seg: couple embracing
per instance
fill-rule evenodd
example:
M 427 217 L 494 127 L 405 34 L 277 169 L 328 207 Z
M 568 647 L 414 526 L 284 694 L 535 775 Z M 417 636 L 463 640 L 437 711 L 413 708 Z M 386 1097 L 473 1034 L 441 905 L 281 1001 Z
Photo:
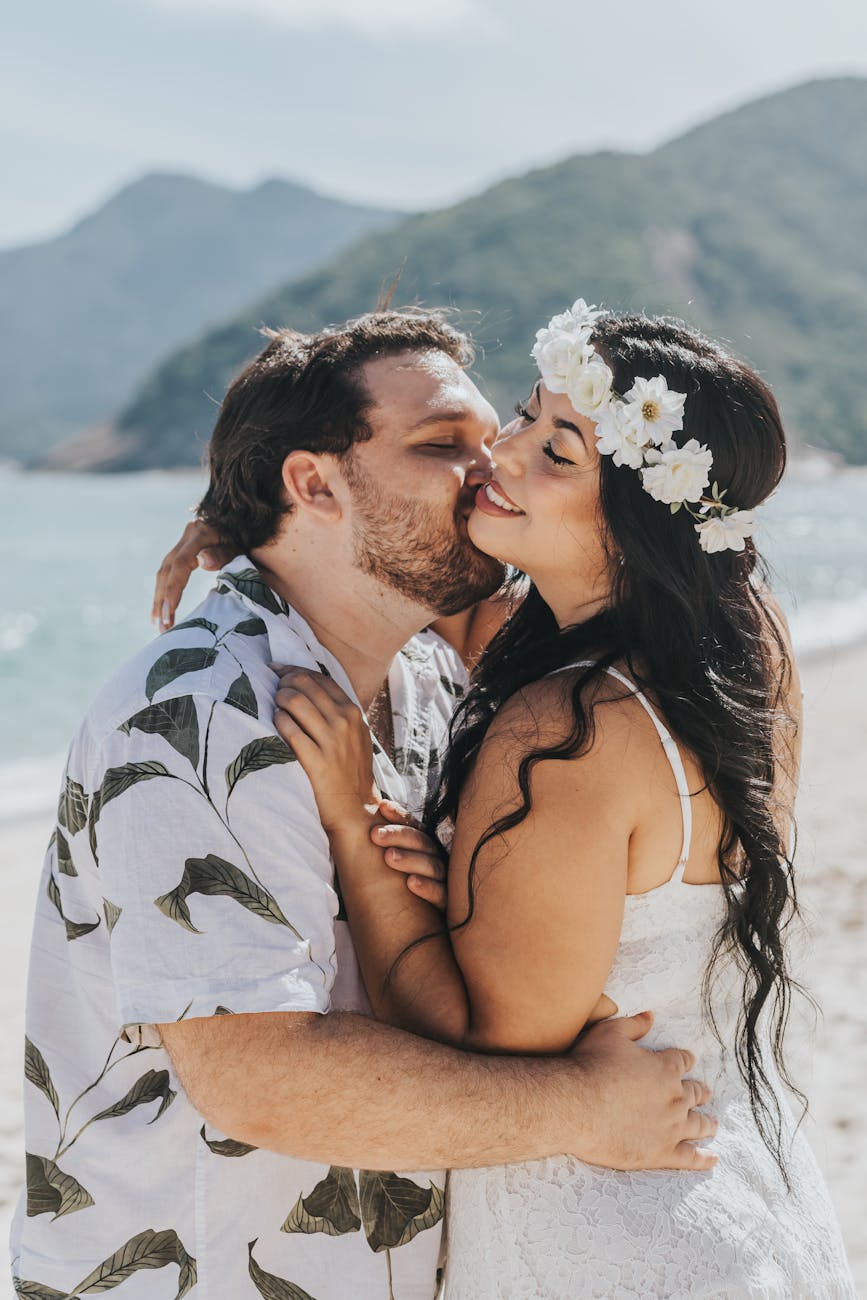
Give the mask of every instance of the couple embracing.
M 234 1300 L 584 1300 L 588 1297 L 853 1297 L 854 1291 L 827 1192 L 783 1094 L 782 1035 L 791 988 L 783 933 L 795 907 L 790 849 L 799 742 L 799 684 L 783 621 L 759 578 L 753 512 L 780 482 L 786 446 L 774 398 L 752 369 L 677 321 L 592 312 L 581 300 L 536 335 L 539 380 L 505 430 L 468 375 L 469 341 L 436 314 L 381 312 L 313 337 L 281 331 L 228 389 L 214 432 L 201 519 L 162 576 L 170 610 L 188 554 L 220 539 L 233 554 L 204 603 L 120 670 L 95 700 L 73 742 L 37 909 L 28 993 L 25 1095 L 28 1181 L 11 1234 L 18 1295 Z

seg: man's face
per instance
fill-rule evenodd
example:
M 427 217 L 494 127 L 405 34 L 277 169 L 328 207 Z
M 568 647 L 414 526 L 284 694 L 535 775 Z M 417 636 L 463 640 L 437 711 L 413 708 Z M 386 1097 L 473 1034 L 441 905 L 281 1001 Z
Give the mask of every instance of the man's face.
M 352 500 L 352 520 L 356 562 L 361 569 L 437 616 L 454 614 L 496 591 L 504 577 L 503 565 L 474 548 L 467 535 L 467 519 L 473 508 L 475 490 L 490 477 L 491 446 L 500 428 L 495 411 L 460 367 L 442 352 L 410 352 L 366 363 L 361 378 L 374 403 L 367 417 L 374 434 L 369 441 L 355 445 L 343 462 Z

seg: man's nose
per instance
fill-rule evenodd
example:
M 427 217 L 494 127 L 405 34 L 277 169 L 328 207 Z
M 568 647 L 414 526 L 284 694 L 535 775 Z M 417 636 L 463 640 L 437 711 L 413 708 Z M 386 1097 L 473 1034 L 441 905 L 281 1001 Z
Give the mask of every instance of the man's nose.
M 489 480 L 491 476 L 493 458 L 491 446 L 486 442 L 473 457 L 467 468 L 465 482 L 470 485 L 476 487 Z

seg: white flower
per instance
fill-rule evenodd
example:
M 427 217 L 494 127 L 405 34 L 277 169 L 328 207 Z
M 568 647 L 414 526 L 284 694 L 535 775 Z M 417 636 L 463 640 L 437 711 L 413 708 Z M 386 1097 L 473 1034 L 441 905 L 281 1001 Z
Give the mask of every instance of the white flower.
M 566 390 L 573 409 L 578 413 L 595 419 L 608 405 L 611 397 L 613 378 L 610 368 L 597 357 L 575 367 L 568 373 Z
M 531 352 L 547 388 L 553 393 L 566 393 L 570 375 L 577 369 L 580 369 L 593 353 L 593 349 L 577 336 L 558 330 L 547 329 L 538 331 L 536 344 Z
M 755 523 L 755 515 L 753 510 L 733 510 L 723 518 L 715 514 L 696 526 L 700 545 L 702 550 L 709 553 L 719 552 L 728 549 L 740 552 L 745 549 L 745 539 L 753 534 Z
M 704 489 L 708 486 L 712 457 L 711 452 L 694 439 L 690 440 L 680 448 L 672 441 L 667 441 L 659 451 L 652 447 L 645 455 L 646 468 L 641 471 L 644 489 L 656 500 L 669 504 L 700 501 Z
M 549 329 L 587 335 L 584 340 L 589 337 L 596 320 L 602 313 L 593 306 L 589 306 L 583 298 L 579 298 L 573 303 L 572 307 L 565 312 L 554 316 L 549 323 Z
M 643 431 L 632 424 L 625 417 L 625 409 L 622 402 L 616 400 L 609 403 L 598 422 L 596 428 L 597 447 L 601 455 L 612 455 L 615 466 L 627 466 L 635 470 L 641 469 L 644 459 L 647 438 Z
M 683 412 L 686 395 L 672 392 L 663 376 L 657 376 L 649 380 L 641 378 L 635 380 L 633 386 L 624 396 L 629 420 L 647 431 L 647 440 L 659 446 L 671 439 L 671 435 L 683 428 Z

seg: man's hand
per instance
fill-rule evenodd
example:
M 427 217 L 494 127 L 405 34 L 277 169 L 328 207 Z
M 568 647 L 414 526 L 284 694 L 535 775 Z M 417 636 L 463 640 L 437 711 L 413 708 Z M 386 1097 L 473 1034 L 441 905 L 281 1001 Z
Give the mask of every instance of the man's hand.
M 370 833 L 373 843 L 383 850 L 386 864 L 407 876 L 406 885 L 410 891 L 445 912 L 447 904 L 446 878 L 448 865 L 439 843 L 423 831 L 417 821 L 398 805 L 388 800 L 380 800 L 379 813 L 389 824 L 373 826 Z
M 210 571 L 217 571 L 235 557 L 236 549 L 224 543 L 213 528 L 199 520 L 194 520 L 186 525 L 180 539 L 164 558 L 157 573 L 152 611 L 152 619 L 163 632 L 173 626 L 175 612 L 192 573 L 198 566 Z
M 718 1163 L 718 1157 L 693 1144 L 713 1137 L 717 1130 L 717 1121 L 695 1109 L 710 1102 L 712 1092 L 702 1083 L 685 1077 L 696 1064 L 691 1052 L 675 1048 L 659 1051 L 646 1050 L 636 1044 L 652 1026 L 652 1013 L 645 1012 L 633 1017 L 604 1020 L 585 1033 L 571 1053 L 573 1059 L 582 1063 L 587 1084 L 594 1092 L 584 1098 L 585 1109 L 592 1100 L 593 1122 L 589 1146 L 585 1136 L 579 1156 L 589 1163 L 624 1170 L 652 1169 L 709 1170 Z

